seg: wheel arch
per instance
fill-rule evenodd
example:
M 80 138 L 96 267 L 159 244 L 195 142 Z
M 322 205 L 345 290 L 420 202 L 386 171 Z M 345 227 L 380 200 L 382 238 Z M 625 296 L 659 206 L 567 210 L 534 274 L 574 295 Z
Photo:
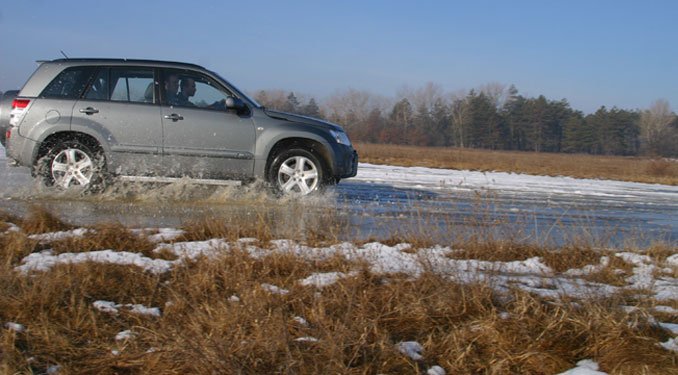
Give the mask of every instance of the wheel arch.
M 334 175 L 333 166 L 331 162 L 332 158 L 331 151 L 327 149 L 327 147 L 320 142 L 306 138 L 294 137 L 296 138 L 288 138 L 280 140 L 272 147 L 266 159 L 265 172 L 267 180 L 271 178 L 269 174 L 271 166 L 277 156 L 284 150 L 296 148 L 302 148 L 316 155 L 322 164 L 328 178 Z
M 101 143 L 93 136 L 85 133 L 68 131 L 64 131 L 51 134 L 48 136 L 41 142 L 33 161 L 33 166 L 39 160 L 46 155 L 53 146 L 59 142 L 74 140 L 82 143 L 96 152 L 104 153 L 104 149 Z

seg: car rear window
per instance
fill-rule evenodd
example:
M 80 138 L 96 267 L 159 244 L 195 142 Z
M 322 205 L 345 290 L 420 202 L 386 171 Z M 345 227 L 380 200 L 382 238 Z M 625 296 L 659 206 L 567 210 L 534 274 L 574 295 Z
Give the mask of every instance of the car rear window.
M 50 83 L 43 91 L 40 96 L 44 98 L 72 99 L 76 99 L 80 97 L 95 70 L 95 67 L 88 67 L 74 67 L 68 68 L 63 71 L 55 78 Z

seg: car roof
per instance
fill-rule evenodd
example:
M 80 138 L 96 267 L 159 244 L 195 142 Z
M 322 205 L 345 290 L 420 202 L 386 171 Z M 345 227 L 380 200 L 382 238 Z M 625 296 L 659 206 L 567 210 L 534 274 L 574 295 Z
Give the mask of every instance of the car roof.
M 49 61 L 37 61 L 43 63 L 68 64 L 77 65 L 85 64 L 102 65 L 110 64 L 156 66 L 167 67 L 181 67 L 199 69 L 205 70 L 205 68 L 199 65 L 195 64 L 182 62 L 144 59 L 111 58 L 62 58 Z
M 81 66 L 140 66 L 144 67 L 201 70 L 217 77 L 219 76 L 199 65 L 188 63 L 156 60 L 142 59 L 106 58 L 63 58 L 59 59 L 44 61 L 38 61 L 39 66 L 20 91 L 20 96 L 37 97 L 47 84 L 66 68 Z

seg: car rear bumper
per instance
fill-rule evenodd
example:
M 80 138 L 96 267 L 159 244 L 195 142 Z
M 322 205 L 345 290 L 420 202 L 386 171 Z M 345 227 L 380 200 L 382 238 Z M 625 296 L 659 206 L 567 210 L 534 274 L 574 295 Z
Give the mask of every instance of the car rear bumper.
M 28 138 L 22 137 L 17 130 L 17 128 L 13 128 L 11 138 L 6 145 L 6 156 L 17 165 L 28 166 L 32 165 L 34 156 L 33 152 L 37 152 L 38 146 L 36 142 Z

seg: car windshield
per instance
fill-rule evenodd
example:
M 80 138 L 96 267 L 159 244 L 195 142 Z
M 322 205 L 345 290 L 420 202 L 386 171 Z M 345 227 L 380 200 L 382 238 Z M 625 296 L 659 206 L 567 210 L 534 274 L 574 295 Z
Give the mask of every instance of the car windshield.
M 255 107 L 260 108 L 262 107 L 258 102 L 243 92 L 238 89 L 232 84 L 227 80 L 217 73 L 213 71 L 211 71 L 212 74 L 216 76 L 221 80 L 229 85 L 229 87 L 244 99 L 254 105 Z

